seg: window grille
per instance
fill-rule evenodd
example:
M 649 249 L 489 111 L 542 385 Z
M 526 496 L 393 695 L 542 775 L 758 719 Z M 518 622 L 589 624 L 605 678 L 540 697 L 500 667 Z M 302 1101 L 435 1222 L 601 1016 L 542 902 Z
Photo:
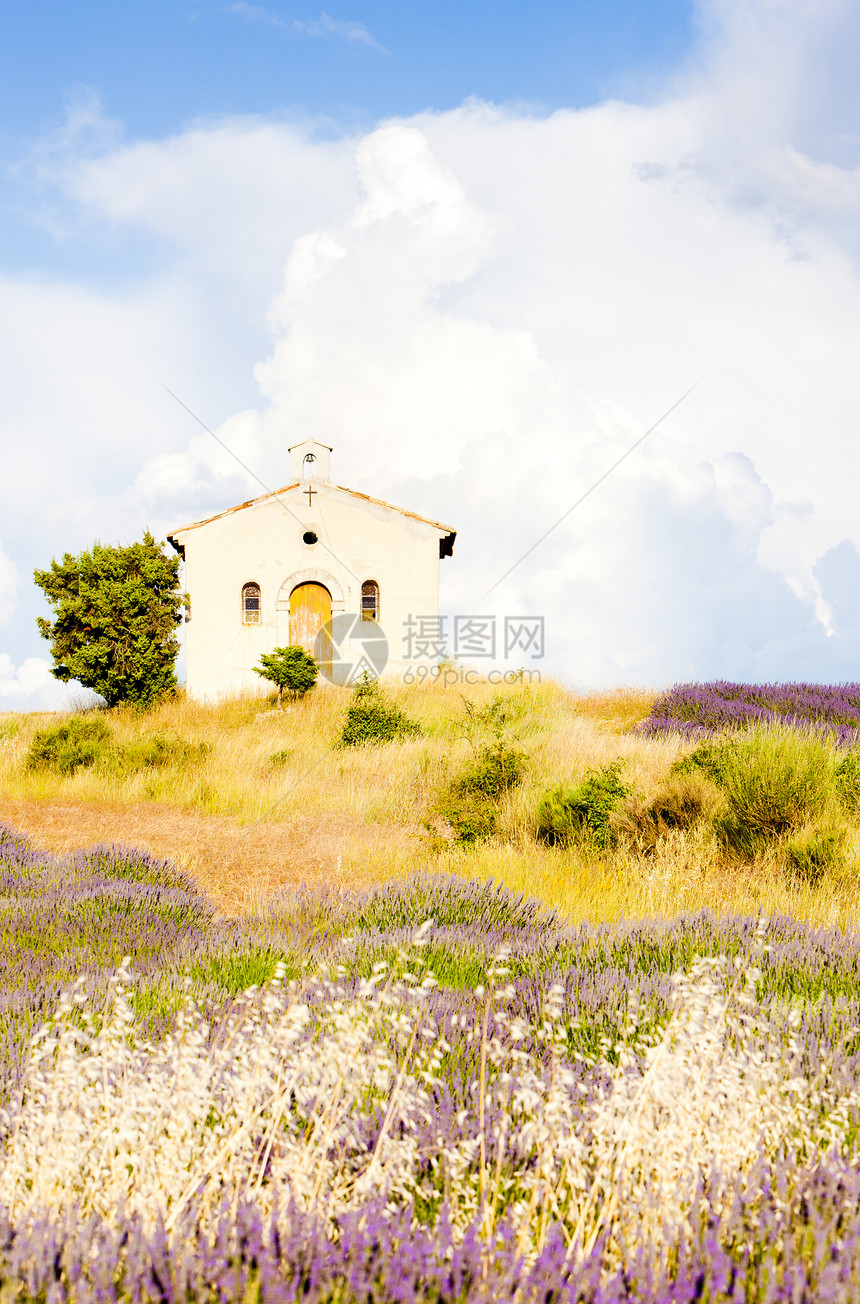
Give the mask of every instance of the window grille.
M 247 624 L 258 624 L 261 620 L 261 594 L 260 587 L 254 583 L 246 583 L 242 591 L 242 602 L 243 622 Z
M 367 581 L 362 584 L 361 597 L 361 612 L 362 620 L 378 622 L 380 617 L 379 600 L 379 585 L 374 581 Z

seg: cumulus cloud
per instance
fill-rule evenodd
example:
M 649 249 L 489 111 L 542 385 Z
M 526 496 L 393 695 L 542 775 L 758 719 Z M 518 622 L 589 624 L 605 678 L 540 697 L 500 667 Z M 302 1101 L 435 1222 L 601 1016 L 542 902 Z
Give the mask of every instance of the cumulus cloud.
M 50 662 L 42 658 L 27 658 L 17 668 L 8 654 L 0 652 L 0 710 L 68 710 L 75 700 L 75 688 L 80 696 L 91 697 L 78 686 L 60 683 L 50 675 Z
M 808 158 L 856 165 L 858 136 L 854 128 L 860 103 L 860 90 L 850 73 L 860 33 L 860 15 L 851 0 L 770 0 L 751 4 L 746 0 L 698 0 L 696 15 L 701 37 L 696 56 L 685 76 L 679 79 L 678 91 L 706 105 L 709 145 L 721 140 L 727 148 L 751 161 L 757 156 L 767 162 L 768 149 L 781 150 L 787 146 Z
M 541 118 L 481 103 L 384 125 L 360 139 L 324 140 L 285 124 L 234 121 L 65 161 L 54 176 L 72 211 L 111 233 L 134 231 L 159 243 L 153 270 L 110 290 L 10 282 L 7 354 L 12 375 L 4 415 L 21 492 L 5 493 L 18 538 L 85 538 L 196 518 L 256 492 L 260 484 L 157 387 L 163 378 L 266 485 L 287 480 L 287 445 L 310 435 L 335 446 L 336 479 L 454 524 L 461 530 L 453 560 L 443 563 L 443 598 L 449 612 L 470 612 L 497 577 L 516 565 L 484 610 L 546 615 L 549 668 L 576 682 L 653 681 L 709 675 L 845 677 L 860 654 L 860 623 L 851 616 L 860 534 L 855 508 L 860 184 L 855 147 L 838 125 L 855 80 L 838 94 L 826 76 L 858 25 L 848 3 L 715 1 L 701 8 L 702 38 L 695 60 L 653 104 L 609 103 Z M 516 561 L 695 380 L 697 389 L 521 566 Z

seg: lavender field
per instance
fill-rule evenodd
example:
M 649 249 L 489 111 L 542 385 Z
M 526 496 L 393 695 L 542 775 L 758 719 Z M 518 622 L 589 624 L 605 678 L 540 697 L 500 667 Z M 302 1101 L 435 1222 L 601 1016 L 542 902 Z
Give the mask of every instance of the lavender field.
M 860 683 L 833 685 L 798 683 L 746 684 L 719 680 L 711 682 L 675 685 L 655 699 L 648 719 L 638 727 L 641 734 L 654 737 L 669 732 L 678 732 L 695 739 L 702 739 L 724 731 L 756 726 L 777 724 L 829 732 L 843 745 L 857 745 L 860 741 Z
M 115 847 L 57 859 L 5 829 L 0 837 L 3 966 L 0 1146 L 0 1279 L 4 1301 L 283 1301 L 535 1301 L 856 1299 L 860 1293 L 860 999 L 860 937 L 783 918 L 684 915 L 668 921 L 570 929 L 549 909 L 497 887 L 437 875 L 356 895 L 322 893 L 285 897 L 264 916 L 225 922 L 171 865 Z

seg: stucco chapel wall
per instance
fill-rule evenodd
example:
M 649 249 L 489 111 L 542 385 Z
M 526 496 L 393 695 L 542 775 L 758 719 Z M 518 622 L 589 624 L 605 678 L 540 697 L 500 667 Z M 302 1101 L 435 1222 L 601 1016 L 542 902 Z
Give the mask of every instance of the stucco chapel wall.
M 262 653 L 289 642 L 289 589 L 308 579 L 316 579 L 332 591 L 333 612 L 360 613 L 361 582 L 374 579 L 380 586 L 380 623 L 388 640 L 390 654 L 386 674 L 400 674 L 428 660 L 411 657 L 406 625 L 410 617 L 438 615 L 440 531 L 436 527 L 317 480 L 174 534 L 185 549 L 185 584 L 191 599 L 191 619 L 185 627 L 188 692 L 195 698 L 211 698 L 245 690 L 266 693 L 267 685 L 252 671 Z M 261 621 L 255 626 L 242 621 L 242 588 L 249 581 L 261 586 Z M 320 540 L 314 545 L 303 544 L 302 534 L 312 530 Z M 308 503 L 308 485 L 314 490 Z

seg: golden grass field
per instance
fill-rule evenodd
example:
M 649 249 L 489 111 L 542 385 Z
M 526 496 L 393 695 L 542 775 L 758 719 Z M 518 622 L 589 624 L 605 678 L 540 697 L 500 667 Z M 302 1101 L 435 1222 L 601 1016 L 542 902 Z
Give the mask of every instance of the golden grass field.
M 118 743 L 153 734 L 209 744 L 211 752 L 200 762 L 124 773 L 93 767 L 66 777 L 25 767 L 33 731 L 61 717 L 42 714 L 0 716 L 0 820 L 30 835 L 38 846 L 67 851 L 101 842 L 132 844 L 173 859 L 188 868 L 225 913 L 261 909 L 273 889 L 325 883 L 350 889 L 423 870 L 494 880 L 547 901 L 573 921 L 674 914 L 686 910 L 789 912 L 814 921 L 848 923 L 856 911 L 850 875 L 830 878 L 816 888 L 790 880 L 768 861 L 743 866 L 724 860 L 707 826 L 667 835 L 649 852 L 629 844 L 601 854 L 547 847 L 534 837 L 535 811 L 545 789 L 561 781 L 578 782 L 591 767 L 624 757 L 625 773 L 646 799 L 660 787 L 672 763 L 690 748 L 679 739 L 648 740 L 628 731 L 649 713 L 653 693 L 635 689 L 577 695 L 550 681 L 535 685 L 446 687 L 386 685 L 385 690 L 425 731 L 416 741 L 335 750 L 350 690 L 321 686 L 302 701 L 278 709 L 272 700 L 248 697 L 216 705 L 197 704 L 180 695 L 146 714 L 120 708 L 104 713 Z M 474 848 L 439 843 L 425 827 L 436 793 L 470 757 L 466 703 L 484 707 L 496 696 L 509 706 L 508 734 L 529 756 L 525 780 L 504 798 L 499 836 Z

